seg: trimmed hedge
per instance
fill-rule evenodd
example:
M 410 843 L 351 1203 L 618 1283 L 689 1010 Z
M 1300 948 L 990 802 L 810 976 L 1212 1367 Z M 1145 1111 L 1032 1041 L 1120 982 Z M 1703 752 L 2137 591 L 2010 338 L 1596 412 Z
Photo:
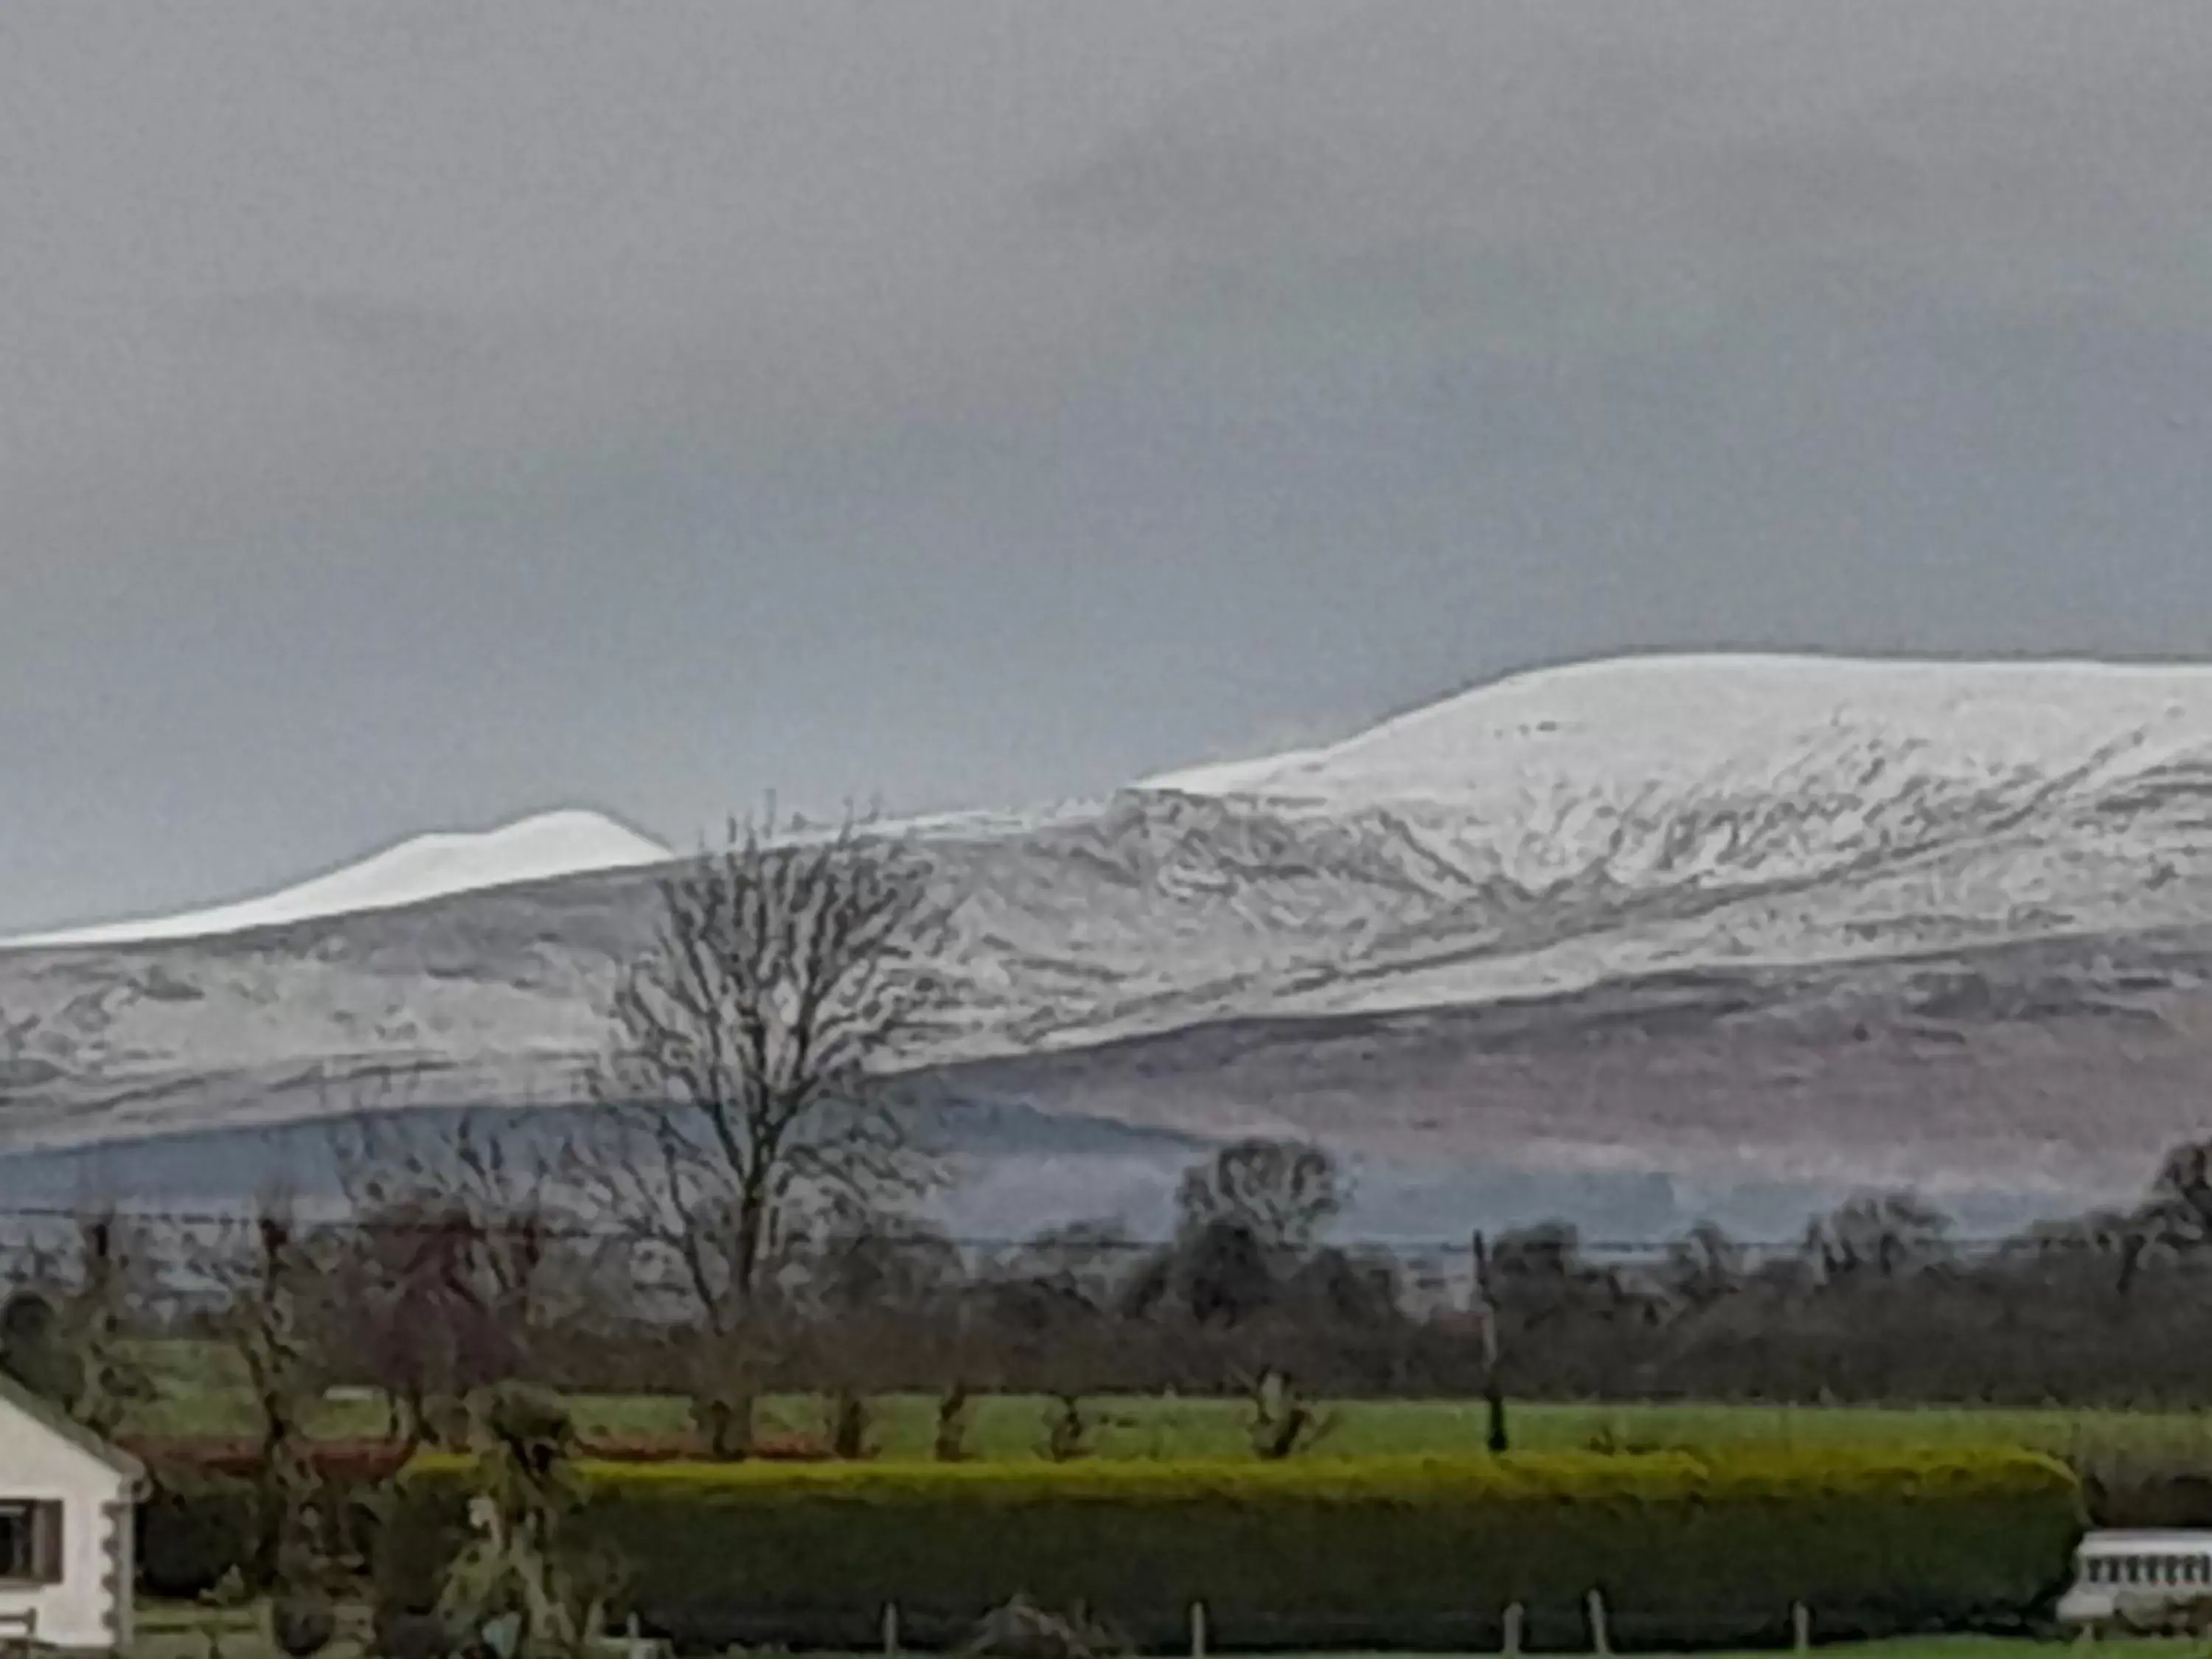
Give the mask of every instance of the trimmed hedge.
M 1020 1593 L 1052 1607 L 1083 1603 L 1150 1648 L 1180 1644 L 1191 1602 L 1206 1603 L 1221 1647 L 1421 1647 L 1431 1651 L 1495 1646 L 1506 1604 L 1523 1604 L 1531 1645 L 1586 1650 L 1583 1596 L 1602 1590 L 1621 1646 L 1746 1643 L 1783 1634 L 1793 1601 L 1807 1602 L 1824 1638 L 2019 1624 L 2063 1588 L 2083 1522 L 2078 1482 L 2057 1461 L 2013 1451 L 1826 1451 L 1231 1462 L 836 1465 L 581 1465 L 587 1504 L 572 1523 L 584 1543 L 614 1545 L 632 1569 L 625 1612 L 690 1649 L 769 1641 L 851 1650 L 868 1645 L 884 1604 L 896 1602 L 906 1634 L 922 1646 L 963 1635 L 984 1612 Z M 470 1468 L 459 1459 L 425 1459 L 405 1474 L 378 1556 L 379 1603 L 386 1618 L 427 1609 L 461 1535 Z

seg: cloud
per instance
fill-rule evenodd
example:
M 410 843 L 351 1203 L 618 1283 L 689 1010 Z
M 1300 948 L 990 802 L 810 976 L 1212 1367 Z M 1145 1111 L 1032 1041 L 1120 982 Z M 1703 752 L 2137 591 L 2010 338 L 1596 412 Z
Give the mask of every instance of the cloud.
M 560 324 L 506 310 L 477 309 L 377 294 L 284 288 L 238 292 L 180 302 L 169 312 L 169 325 L 181 342 L 214 356 L 230 357 L 264 351 L 341 354 L 356 372 L 382 373 L 397 368 L 439 376 L 476 376 L 501 360 L 549 351 L 574 338 L 576 319 Z
M 1886 308 L 1939 306 L 2030 314 L 2094 302 L 2165 326 L 2212 325 L 2212 258 L 2191 228 L 2206 209 L 2203 173 L 2175 158 L 2212 153 L 2212 32 L 2159 7 L 2053 36 L 2075 12 L 2055 4 L 1951 7 L 1948 21 L 1893 3 L 1791 14 L 1786 22 L 1728 0 L 1688 4 L 1390 10 L 1181 97 L 1147 123 L 1030 192 L 1040 215 L 1103 246 L 1137 242 L 1159 260 L 1161 295 L 1195 316 L 1309 333 L 1415 320 L 1483 350 L 1600 349 L 1706 336 L 1739 313 L 1813 312 L 1878 323 Z

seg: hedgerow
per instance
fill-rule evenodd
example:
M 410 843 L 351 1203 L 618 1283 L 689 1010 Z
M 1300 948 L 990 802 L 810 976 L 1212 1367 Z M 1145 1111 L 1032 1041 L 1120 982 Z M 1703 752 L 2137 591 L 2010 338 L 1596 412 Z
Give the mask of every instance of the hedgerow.
M 1190 1604 L 1202 1601 L 1221 1647 L 1476 1646 L 1495 1642 L 1508 1603 L 1524 1607 L 1532 1645 L 1586 1647 L 1583 1597 L 1601 1591 L 1622 1645 L 1675 1645 L 1755 1639 L 1786 1630 L 1792 1602 L 1805 1601 L 1828 1637 L 2001 1626 L 2029 1618 L 2062 1584 L 2082 1522 L 2078 1483 L 2057 1461 L 2018 1450 L 1886 1452 L 1827 1450 L 1229 1462 L 825 1465 L 584 1464 L 580 1534 L 617 1548 L 632 1568 L 624 1610 L 690 1647 L 769 1640 L 849 1648 L 868 1641 L 884 1605 L 896 1603 L 908 1639 L 924 1644 L 964 1632 L 984 1611 L 1022 1593 L 1047 1606 L 1088 1606 L 1150 1646 L 1180 1642 Z M 470 1471 L 465 1461 L 435 1457 L 410 1468 L 378 1553 L 379 1598 L 387 1616 L 425 1609 L 459 1535 Z
M 251 1440 L 209 1438 L 156 1440 L 141 1438 L 129 1444 L 153 1474 L 152 1489 L 138 1511 L 137 1557 L 141 1589 L 165 1599 L 192 1600 L 215 1587 L 234 1567 L 244 1567 L 253 1553 L 258 1502 L 250 1480 L 266 1456 L 263 1448 Z M 348 1553 L 372 1550 L 381 1520 L 379 1495 L 409 1462 L 405 1448 L 392 1441 L 345 1440 L 313 1443 L 306 1448 L 306 1462 L 319 1488 L 319 1503 L 337 1517 Z M 702 1455 L 697 1441 L 687 1436 L 608 1436 L 590 1443 L 589 1455 L 603 1462 L 647 1463 L 690 1462 Z M 803 1437 L 762 1438 L 750 1455 L 761 1462 L 803 1462 L 827 1460 L 827 1447 Z

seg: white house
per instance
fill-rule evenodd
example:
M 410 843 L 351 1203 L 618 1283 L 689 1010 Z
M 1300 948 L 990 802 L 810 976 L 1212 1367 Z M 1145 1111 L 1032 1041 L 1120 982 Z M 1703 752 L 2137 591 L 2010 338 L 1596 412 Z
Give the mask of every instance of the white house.
M 138 1462 L 82 1427 L 58 1408 L 0 1373 L 0 1640 L 27 1637 L 42 1647 L 102 1652 L 119 1651 L 131 1641 L 134 1571 L 132 1556 L 135 1506 L 144 1489 L 145 1474 Z

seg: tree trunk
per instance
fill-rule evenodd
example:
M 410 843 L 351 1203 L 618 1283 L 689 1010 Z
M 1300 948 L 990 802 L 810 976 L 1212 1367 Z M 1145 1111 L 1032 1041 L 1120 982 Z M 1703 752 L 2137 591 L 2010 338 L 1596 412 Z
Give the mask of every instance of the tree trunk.
M 754 1447 L 757 1396 L 754 1389 L 748 1383 L 731 1388 L 716 1388 L 695 1401 L 695 1415 L 705 1433 L 709 1457 L 720 1462 L 740 1462 L 750 1456 Z
M 833 1397 L 832 1455 L 842 1461 L 860 1461 L 866 1457 L 867 1419 L 866 1403 L 855 1390 L 840 1388 Z

